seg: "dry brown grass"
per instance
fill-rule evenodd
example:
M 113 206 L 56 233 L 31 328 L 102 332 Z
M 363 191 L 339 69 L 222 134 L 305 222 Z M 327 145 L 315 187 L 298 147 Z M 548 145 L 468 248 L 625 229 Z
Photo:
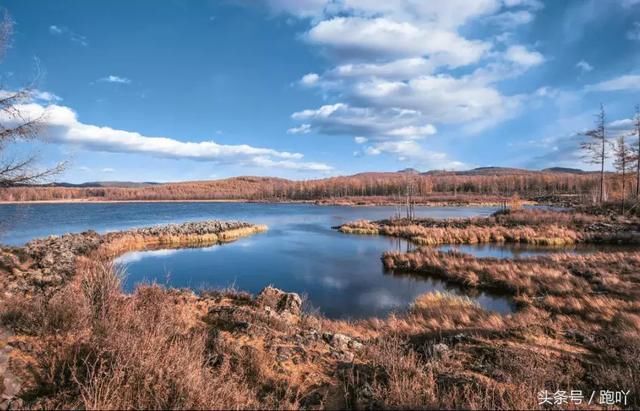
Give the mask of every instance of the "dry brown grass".
M 418 298 L 407 314 L 367 323 L 367 327 L 376 329 L 382 342 L 370 350 L 368 363 L 380 377 L 369 387 L 376 387 L 368 403 L 393 409 L 403 403 L 414 408 L 528 409 L 537 408 L 536 393 L 541 390 L 581 390 L 586 393 L 603 390 L 630 390 L 627 407 L 640 407 L 640 302 L 640 251 L 632 251 L 578 255 L 561 253 L 540 257 L 511 260 L 475 257 L 454 251 L 441 252 L 427 246 L 408 253 L 386 253 L 383 257 L 384 266 L 398 275 L 406 273 L 436 276 L 472 289 L 497 290 L 511 295 L 520 308 L 516 313 L 504 316 L 487 313 L 468 300 L 444 295 L 431 294 Z M 635 242 L 639 225 L 636 220 L 619 220 L 586 214 L 521 210 L 495 214 L 491 217 L 444 221 L 429 220 L 407 221 L 356 222 L 342 227 L 344 233 L 379 234 L 403 237 L 420 244 L 501 242 L 518 242 L 542 244 L 560 244 L 578 242 Z M 394 374 L 395 366 L 415 360 L 415 351 L 422 354 L 409 370 Z M 434 359 L 433 346 L 442 341 L 451 349 Z M 392 388 L 403 384 L 417 396 L 401 395 Z M 413 386 L 416 377 L 432 381 L 428 388 Z M 404 343 L 389 346 L 388 337 L 401 339 Z
M 344 386 L 346 406 L 350 409 L 411 409 L 434 408 L 434 401 L 437 397 L 437 383 L 432 368 L 414 351 L 403 340 L 392 338 L 381 340 L 367 347 L 364 356 L 370 360 L 365 364 L 357 364 L 344 367 L 341 371 Z
M 519 209 L 499 213 L 487 218 L 474 218 L 451 220 L 420 219 L 414 220 L 386 220 L 375 222 L 361 220 L 343 225 L 338 229 L 346 234 L 382 235 L 405 238 L 419 245 L 430 246 L 446 244 L 514 243 L 549 246 L 561 246 L 587 242 L 626 244 L 640 244 L 639 224 L 635 220 L 633 224 L 621 225 L 598 216 L 573 212 L 563 212 L 529 209 Z
M 263 365 L 259 356 L 244 352 L 218 338 L 216 332 L 197 319 L 202 314 L 189 305 L 179 304 L 181 298 L 158 286 L 139 287 L 131 297 L 123 295 L 119 289 L 120 277 L 110 264 L 99 261 L 84 260 L 81 265 L 78 280 L 49 299 L 37 297 L 22 304 L 5 306 L 2 316 L 3 324 L 41 337 L 33 355 L 37 359 L 30 388 L 23 396 L 34 405 L 60 408 L 114 409 L 216 409 L 296 407 L 295 399 L 261 392 L 262 375 L 258 374 Z
M 302 316 L 274 314 L 274 302 L 263 301 L 233 289 L 204 292 L 202 297 L 153 285 L 141 287 L 128 297 L 120 292 L 119 276 L 105 258 L 79 259 L 75 278 L 58 292 L 6 301 L 0 312 L 2 323 L 13 328 L 31 348 L 25 349 L 32 373 L 23 396 L 29 406 L 48 408 L 122 409 L 127 408 L 253 408 L 517 409 L 538 409 L 537 393 L 541 390 L 581 390 L 586 393 L 602 390 L 630 390 L 628 408 L 640 408 L 640 252 L 600 253 L 589 255 L 560 254 L 519 260 L 481 259 L 460 253 L 421 248 L 412 252 L 384 254 L 384 265 L 398 275 L 405 271 L 421 275 L 436 275 L 472 289 L 500 290 L 513 298 L 519 309 L 508 316 L 486 311 L 470 299 L 440 292 L 420 296 L 406 312 L 381 318 L 358 321 L 333 321 L 311 313 Z M 511 217 L 498 215 L 504 230 L 533 229 L 537 234 L 547 229 L 552 214 L 540 213 L 528 227 L 521 227 L 527 215 L 516 212 Z M 423 222 L 419 229 L 484 229 L 491 230 L 481 218 L 452 223 Z M 560 217 L 558 227 L 580 233 L 594 223 L 591 217 Z M 329 342 L 338 332 L 363 347 L 342 349 Z M 356 227 L 368 231 L 371 223 L 359 223 Z M 574 408 L 600 408 L 596 404 Z
M 414 338 L 402 334 L 382 337 L 367 347 L 364 353 L 365 363 L 351 365 L 343 371 L 347 404 L 352 409 L 372 408 L 393 409 L 538 409 L 537 392 L 542 389 L 557 390 L 569 386 L 582 388 L 581 380 L 585 375 L 579 361 L 569 356 L 536 351 L 527 346 L 515 346 L 504 343 L 508 340 L 504 335 L 492 335 L 486 332 L 484 338 L 477 331 L 473 334 L 467 331 L 454 337 L 432 335 L 418 343 Z
M 160 249 L 194 247 L 198 247 L 234 241 L 242 237 L 266 231 L 268 226 L 262 225 L 250 225 L 250 226 L 231 229 L 215 233 L 194 233 L 186 235 L 144 235 L 134 232 L 127 233 L 123 235 L 117 235 L 110 238 L 97 250 L 96 255 L 101 256 L 114 257 L 129 251 L 143 250 L 148 249 Z
M 418 298 L 406 314 L 352 323 L 313 317 L 305 321 L 272 315 L 262 310 L 256 300 L 233 290 L 209 292 L 205 300 L 190 294 L 153 285 L 139 288 L 129 297 L 118 292 L 119 278 L 109 265 L 95 260 L 83 260 L 77 279 L 48 300 L 38 299 L 3 310 L 3 323 L 32 336 L 33 373 L 31 384 L 22 397 L 32 406 L 55 408 L 119 409 L 130 408 L 161 409 L 297 408 L 301 406 L 360 409 L 365 408 L 405 409 L 409 408 L 526 409 L 536 408 L 538 390 L 623 388 L 638 392 L 638 355 L 640 348 L 639 303 L 602 296 L 592 300 L 572 302 L 571 297 L 558 292 L 541 299 L 526 294 L 526 305 L 514 315 L 503 316 L 483 310 L 470 299 L 446 294 L 427 294 Z M 299 353 L 294 342 L 311 332 L 322 334 L 326 329 L 359 337 L 365 344 L 352 361 L 341 359 L 320 339 L 305 340 Z M 290 353 L 286 360 L 279 359 L 283 348 Z
M 553 225 L 546 226 L 542 228 L 526 227 L 516 228 L 500 226 L 484 226 L 470 225 L 466 227 L 434 227 L 417 224 L 378 224 L 365 221 L 360 221 L 340 227 L 340 231 L 347 234 L 382 235 L 405 238 L 419 245 L 462 244 L 497 243 L 517 243 L 539 245 L 568 245 L 584 241 L 585 237 L 575 230 Z
M 383 263 L 387 269 L 402 272 L 420 273 L 427 275 L 438 276 L 465 286 L 485 288 L 511 292 L 516 295 L 539 295 L 543 293 L 565 295 L 569 293 L 581 294 L 589 291 L 589 285 L 587 280 L 581 277 L 573 275 L 566 267 L 559 263 L 555 263 L 543 257 L 532 259 L 515 260 L 497 259 L 479 259 L 467 254 L 454 251 L 443 252 L 426 247 L 407 253 L 388 252 L 383 255 Z M 575 256 L 576 259 L 587 258 L 580 256 Z

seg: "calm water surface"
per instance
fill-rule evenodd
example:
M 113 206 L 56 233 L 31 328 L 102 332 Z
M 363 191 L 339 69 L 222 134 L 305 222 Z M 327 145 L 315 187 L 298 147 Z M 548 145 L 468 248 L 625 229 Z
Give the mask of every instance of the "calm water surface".
M 64 204 L 0 205 L 0 220 L 3 224 L 1 241 L 10 244 L 21 244 L 34 238 L 90 229 L 103 232 L 164 223 L 211 219 L 238 220 L 267 224 L 269 231 L 223 245 L 196 249 L 166 250 L 127 253 L 118 260 L 127 266 L 126 290 L 131 290 L 139 283 L 152 281 L 178 287 L 189 287 L 194 289 L 232 287 L 255 293 L 270 284 L 283 289 L 307 295 L 310 304 L 331 318 L 359 318 L 384 315 L 392 311 L 405 309 L 417 296 L 426 292 L 447 290 L 460 295 L 462 291 L 435 280 L 385 273 L 379 258 L 387 250 L 406 250 L 411 247 L 405 241 L 383 237 L 347 235 L 331 230 L 332 226 L 358 219 L 378 219 L 390 217 L 395 211 L 394 207 L 353 207 L 292 204 L 196 203 L 127 203 L 123 204 Z M 494 208 L 426 208 L 417 209 L 418 216 L 444 218 L 489 215 Z M 485 308 L 504 313 L 513 310 L 507 298 L 479 293 L 471 297 Z

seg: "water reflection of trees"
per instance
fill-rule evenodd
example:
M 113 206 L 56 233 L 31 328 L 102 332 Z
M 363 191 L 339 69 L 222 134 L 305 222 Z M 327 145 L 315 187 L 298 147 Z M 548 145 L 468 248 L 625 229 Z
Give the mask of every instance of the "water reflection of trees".
M 404 253 L 414 251 L 419 247 L 414 244 L 411 242 L 403 238 L 397 237 L 392 237 L 393 251 L 401 253 Z

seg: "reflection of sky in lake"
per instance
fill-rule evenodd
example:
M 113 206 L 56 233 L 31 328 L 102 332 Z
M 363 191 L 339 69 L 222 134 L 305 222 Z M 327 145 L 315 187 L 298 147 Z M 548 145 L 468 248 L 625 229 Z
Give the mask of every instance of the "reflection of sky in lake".
M 345 317 L 358 318 L 386 314 L 391 311 L 404 309 L 419 295 L 426 292 L 448 290 L 444 283 L 431 279 L 384 273 L 380 257 L 387 250 L 406 250 L 411 247 L 405 241 L 386 237 L 346 235 L 331 229 L 330 227 L 352 219 L 353 208 L 343 207 L 345 215 L 341 215 L 339 207 L 311 207 L 316 212 L 281 216 L 266 215 L 259 219 L 271 225 L 269 231 L 226 244 L 199 249 L 183 249 L 163 256 L 156 251 L 128 253 L 119 260 L 126 263 L 128 275 L 126 283 L 127 291 L 142 282 L 167 282 L 173 286 L 197 289 L 233 286 L 255 293 L 270 284 L 286 290 L 305 294 L 311 305 L 330 317 Z M 502 312 L 509 312 L 511 307 L 505 299 L 481 294 L 473 298 L 486 308 Z M 358 218 L 381 218 L 379 208 L 359 208 Z M 490 212 L 486 209 L 464 210 L 472 214 Z M 437 209 L 421 210 L 438 217 Z M 457 289 L 449 288 L 450 292 L 461 293 Z
M 387 250 L 406 251 L 409 245 L 402 240 L 384 237 L 345 235 L 330 228 L 351 220 L 388 218 L 395 212 L 394 207 L 363 207 L 319 206 L 300 204 L 186 203 L 129 203 L 125 204 L 69 204 L 14 206 L 0 206 L 0 217 L 9 217 L 18 212 L 23 216 L 5 234 L 3 241 L 17 245 L 35 237 L 92 229 L 103 232 L 162 223 L 211 219 L 247 221 L 269 225 L 269 231 L 219 246 L 176 250 L 159 250 L 128 253 L 118 260 L 127 267 L 126 290 L 132 290 L 139 282 L 152 282 L 196 289 L 234 286 L 255 293 L 270 284 L 286 290 L 306 294 L 311 305 L 332 318 L 358 318 L 386 314 L 391 311 L 404 309 L 419 295 L 426 292 L 448 290 L 444 283 L 430 279 L 384 273 L 380 257 Z M 417 208 L 418 215 L 441 218 L 486 215 L 495 210 L 488 208 Z M 481 294 L 472 297 L 485 308 L 507 313 L 511 308 L 506 299 Z M 456 294 L 461 292 L 455 289 L 449 289 Z
M 154 250 L 143 252 L 131 252 L 118 258 L 118 263 L 125 265 L 140 261 L 146 258 L 158 258 L 165 257 L 169 256 L 178 252 L 180 250 L 172 249 L 162 249 L 160 250 Z M 211 250 L 213 251 L 213 247 Z

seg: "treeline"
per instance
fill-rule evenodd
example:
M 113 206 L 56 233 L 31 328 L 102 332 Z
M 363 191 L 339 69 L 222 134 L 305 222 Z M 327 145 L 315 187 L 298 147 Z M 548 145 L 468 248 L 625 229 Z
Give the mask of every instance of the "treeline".
M 509 196 L 517 194 L 525 198 L 549 195 L 573 194 L 587 197 L 596 195 L 598 190 L 597 175 L 587 173 L 583 174 L 530 172 L 510 175 L 464 175 L 449 173 L 428 175 L 401 173 L 365 173 L 351 176 L 302 181 L 260 177 L 241 177 L 210 181 L 159 184 L 142 187 L 82 187 L 28 186 L 0 189 L 0 201 L 36 201 L 79 200 L 83 199 L 120 201 L 135 200 L 318 200 L 334 198 L 381 196 L 390 197 L 402 197 L 408 194 L 415 197 L 426 197 L 436 195 L 460 196 L 471 195 Z M 614 180 L 607 186 L 613 198 L 618 188 Z
M 403 196 L 409 193 L 413 196 L 423 197 L 437 194 L 509 195 L 518 194 L 526 197 L 554 194 L 587 194 L 594 188 L 594 178 L 588 175 L 543 173 L 486 176 L 449 174 L 433 175 L 407 175 L 400 173 L 369 173 L 360 175 L 319 180 L 294 182 L 274 189 L 274 196 L 283 198 L 303 200 L 339 197 L 364 196 Z

